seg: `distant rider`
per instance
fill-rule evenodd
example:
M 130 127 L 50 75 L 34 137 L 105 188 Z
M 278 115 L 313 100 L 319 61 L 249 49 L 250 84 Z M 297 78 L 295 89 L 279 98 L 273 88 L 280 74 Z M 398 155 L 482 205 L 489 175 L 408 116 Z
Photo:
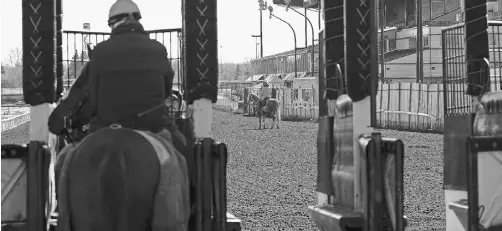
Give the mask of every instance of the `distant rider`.
M 263 82 L 263 84 L 260 90 L 260 108 L 264 107 L 265 106 L 267 101 L 271 96 L 271 91 L 267 82 Z
M 168 59 L 166 48 L 159 42 L 151 39 L 140 23 L 141 15 L 138 6 L 130 0 L 122 0 L 113 4 L 109 12 L 108 24 L 112 30 L 110 38 L 98 44 L 94 50 L 92 67 L 90 69 L 90 102 L 95 109 L 95 118 L 91 121 L 89 129 L 91 133 L 101 128 L 114 124 L 119 124 L 124 127 L 158 133 L 166 129 L 170 130 L 175 139 L 181 140 L 184 147 L 187 141 L 178 130 L 173 120 L 169 117 L 167 108 L 164 104 L 166 98 L 170 96 L 173 83 L 174 72 Z M 179 144 L 173 143 L 179 149 Z

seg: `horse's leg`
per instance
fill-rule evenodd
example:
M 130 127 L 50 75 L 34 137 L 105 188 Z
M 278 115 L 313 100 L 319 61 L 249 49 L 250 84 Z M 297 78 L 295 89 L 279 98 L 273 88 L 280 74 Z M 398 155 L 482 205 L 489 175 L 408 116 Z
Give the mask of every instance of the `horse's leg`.
M 261 129 L 262 123 L 261 119 L 262 121 L 262 119 L 260 114 L 258 112 L 259 124 L 259 128 L 257 129 Z
M 266 120 L 267 116 L 266 118 L 266 114 L 267 113 L 263 112 L 263 109 L 261 112 L 263 119 L 263 129 L 266 129 Z
M 275 112 L 275 119 L 277 120 L 277 124 L 276 126 L 278 130 L 279 128 L 279 123 L 281 119 L 280 113 L 279 109 L 280 111 L 280 107 L 278 105 Z
M 273 129 L 275 124 L 275 119 L 276 121 L 275 115 L 272 115 L 271 120 L 272 118 L 272 122 L 271 129 Z

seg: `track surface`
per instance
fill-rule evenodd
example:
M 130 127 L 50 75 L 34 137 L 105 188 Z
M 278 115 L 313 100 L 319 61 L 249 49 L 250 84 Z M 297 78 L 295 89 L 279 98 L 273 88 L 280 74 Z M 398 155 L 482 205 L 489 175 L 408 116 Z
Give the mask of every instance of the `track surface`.
M 216 140 L 227 144 L 229 151 L 228 180 L 228 210 L 242 220 L 244 230 L 254 231 L 261 230 L 317 230 L 314 223 L 307 212 L 307 205 L 315 205 L 316 157 L 316 146 L 317 124 L 310 122 L 288 122 L 282 121 L 280 129 L 257 130 L 257 119 L 220 111 L 213 111 L 213 132 Z M 444 194 L 442 188 L 443 167 L 442 148 L 442 135 L 381 130 L 384 136 L 400 138 L 406 144 L 405 169 L 405 212 L 409 219 L 409 225 L 407 230 L 445 230 L 445 215 Z M 28 139 L 28 123 L 2 133 L 2 143 L 26 143 Z

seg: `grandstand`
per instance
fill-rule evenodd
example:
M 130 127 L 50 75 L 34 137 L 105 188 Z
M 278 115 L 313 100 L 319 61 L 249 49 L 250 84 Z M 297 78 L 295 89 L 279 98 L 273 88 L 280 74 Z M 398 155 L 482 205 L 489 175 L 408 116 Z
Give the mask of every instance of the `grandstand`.
M 417 48 L 417 27 L 415 21 L 415 0 L 385 0 L 385 28 L 383 32 L 383 43 L 380 42 L 380 29 L 378 34 L 379 44 L 383 44 L 385 70 L 383 74 L 379 64 L 379 70 L 386 82 L 416 82 Z M 460 0 L 422 0 L 422 48 L 422 55 L 423 59 L 422 68 L 423 75 L 422 79 L 424 83 L 441 83 L 443 74 L 442 59 L 443 60 L 441 30 L 445 27 L 463 22 L 463 7 Z M 270 74 L 278 75 L 283 81 L 285 77 L 294 78 L 294 49 L 284 52 L 252 60 L 251 64 L 254 71 L 247 81 L 266 80 Z M 311 56 L 312 47 L 310 46 L 297 50 L 297 67 L 298 77 L 316 77 L 318 73 L 318 47 L 317 43 L 314 47 L 314 70 L 310 70 L 312 61 Z M 502 0 L 489 0 L 487 4 L 489 20 L 502 20 Z M 312 10 L 318 10 L 317 1 L 292 0 L 290 5 L 294 7 L 305 7 Z M 498 33 L 490 32 L 491 49 L 500 49 L 498 44 L 492 41 L 498 41 Z M 279 5 L 286 5 L 285 0 L 274 0 L 273 3 Z

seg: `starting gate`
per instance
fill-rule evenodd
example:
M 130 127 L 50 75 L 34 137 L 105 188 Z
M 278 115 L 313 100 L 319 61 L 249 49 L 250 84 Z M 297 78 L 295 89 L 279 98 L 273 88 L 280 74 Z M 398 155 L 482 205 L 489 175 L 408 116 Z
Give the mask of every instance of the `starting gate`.
M 497 200 L 497 186 L 502 178 L 502 161 L 498 166 L 496 160 L 502 159 L 499 146 L 502 138 L 495 135 L 501 132 L 496 130 L 496 124 L 492 124 L 494 133 L 481 132 L 484 137 L 480 137 L 479 128 L 486 129 L 487 120 L 495 121 L 500 114 L 500 93 L 502 89 L 502 21 L 488 21 L 488 45 L 489 59 L 470 61 L 470 65 L 481 62 L 481 70 L 476 73 L 467 73 L 466 46 L 466 33 L 465 24 L 459 24 L 444 28 L 442 32 L 444 108 L 445 117 L 444 148 L 444 183 L 446 210 L 447 230 L 483 230 L 489 227 L 493 228 L 494 222 L 500 222 L 501 218 L 494 217 L 501 205 Z M 486 93 L 482 96 L 474 97 L 466 94 L 468 86 L 467 75 L 478 74 L 480 78 L 485 77 L 489 81 L 480 83 Z M 484 107 L 487 112 L 480 112 L 479 99 Z M 485 44 L 479 44 L 481 49 Z
M 27 146 L 19 145 L 2 145 L 2 164 L 9 165 L 10 174 L 5 174 L 2 170 L 2 186 L 5 182 L 8 187 L 2 187 L 2 229 L 13 229 L 42 230 L 48 228 L 49 224 L 55 225 L 56 220 L 47 218 L 53 214 L 48 210 L 53 206 L 47 203 L 53 202 L 54 176 L 53 165 L 55 157 L 55 139 L 47 130 L 47 120 L 65 85 L 67 89 L 88 60 L 87 44 L 105 41 L 111 34 L 85 31 L 62 31 L 63 0 L 26 0 L 22 2 L 23 40 L 23 87 L 24 101 L 31 106 L 30 142 Z M 240 220 L 226 212 L 226 172 L 227 150 L 225 144 L 215 142 L 211 135 L 212 112 L 211 103 L 217 102 L 218 60 L 216 0 L 194 1 L 182 0 L 183 29 L 147 31 L 151 38 L 161 42 L 166 46 L 177 77 L 174 82 L 183 101 L 192 106 L 194 111 L 192 118 L 176 117 L 187 137 L 188 148 L 182 151 L 186 156 L 189 174 L 191 199 L 194 211 L 189 221 L 190 230 L 240 230 Z
M 443 70 L 444 104 L 444 111 L 446 116 L 465 114 L 472 112 L 469 96 L 465 94 L 467 88 L 466 85 L 467 81 L 466 74 L 465 41 L 464 24 L 457 24 L 452 26 L 444 28 L 442 31 Z M 490 77 L 490 91 L 494 91 L 501 90 L 502 78 L 502 21 L 489 21 L 488 26 L 489 47 L 490 57 L 489 63 Z

